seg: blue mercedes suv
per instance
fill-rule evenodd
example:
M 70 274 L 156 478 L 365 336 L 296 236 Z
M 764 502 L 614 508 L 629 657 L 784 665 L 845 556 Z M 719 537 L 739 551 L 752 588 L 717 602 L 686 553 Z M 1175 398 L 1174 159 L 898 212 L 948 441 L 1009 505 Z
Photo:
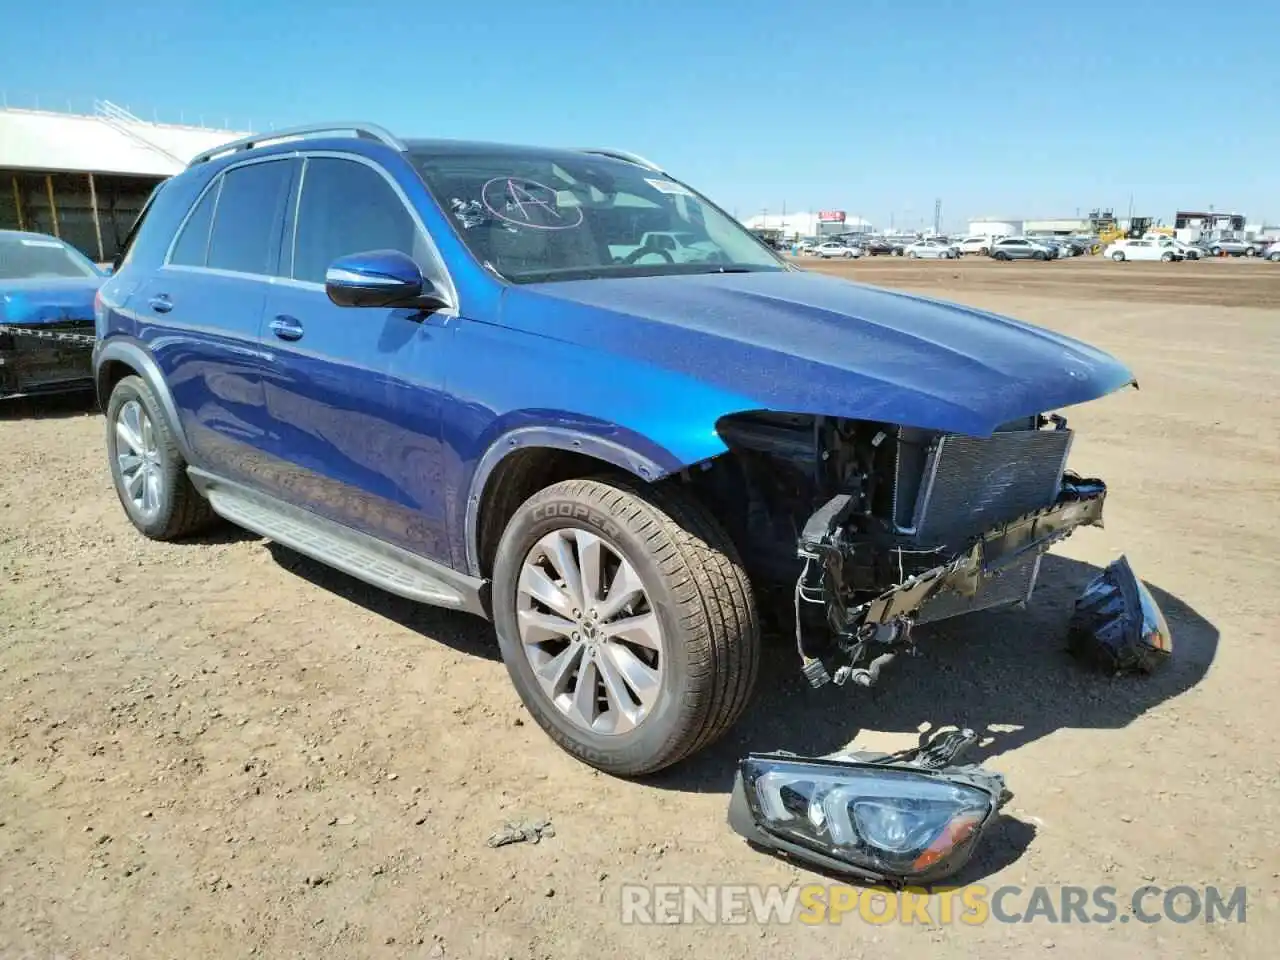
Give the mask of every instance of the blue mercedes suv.
M 620 152 L 401 139 L 373 126 L 350 124 L 292 130 L 240 140 L 200 156 L 152 195 L 96 305 L 95 381 L 106 416 L 108 465 L 124 511 L 142 534 L 160 540 L 189 536 L 221 517 L 398 595 L 491 619 L 507 669 L 524 703 L 546 732 L 570 753 L 610 773 L 635 776 L 676 763 L 712 742 L 740 716 L 756 685 L 763 617 L 781 616 L 809 683 L 875 684 L 882 666 L 913 643 L 915 625 L 1029 599 L 1044 549 L 1077 527 L 1100 521 L 1105 485 L 1065 471 L 1072 432 L 1055 409 L 1102 396 L 1133 381 L 1124 365 L 1085 344 L 1005 317 L 798 270 L 693 189 L 652 162 Z

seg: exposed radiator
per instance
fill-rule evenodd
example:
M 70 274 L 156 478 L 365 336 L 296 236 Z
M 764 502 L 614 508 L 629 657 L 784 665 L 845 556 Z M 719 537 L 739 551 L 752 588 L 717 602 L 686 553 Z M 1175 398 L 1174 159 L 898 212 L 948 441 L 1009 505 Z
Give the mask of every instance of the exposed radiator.
M 1002 431 L 984 439 L 945 434 L 931 446 L 925 460 L 923 477 L 914 508 L 912 529 L 901 532 L 910 533 L 915 543 L 924 547 L 945 546 L 958 551 L 987 530 L 1053 503 L 1057 496 L 1072 438 L 1070 429 Z

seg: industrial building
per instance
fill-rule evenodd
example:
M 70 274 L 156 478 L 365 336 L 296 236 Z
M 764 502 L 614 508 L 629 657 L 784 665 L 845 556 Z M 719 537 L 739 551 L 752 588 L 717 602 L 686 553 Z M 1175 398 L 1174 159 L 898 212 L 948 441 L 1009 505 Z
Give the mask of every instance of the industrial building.
M 1022 235 L 1024 231 L 1024 222 L 1020 220 L 989 218 L 982 218 L 969 221 L 969 236 L 1001 237 Z
M 97 101 L 93 115 L 14 109 L 0 109 L 0 229 L 18 229 L 51 234 L 71 243 L 96 262 L 114 259 L 150 192 L 159 182 L 181 171 L 196 154 L 246 134 L 208 128 L 145 122 L 108 101 Z
M 785 240 L 834 236 L 852 233 L 872 233 L 872 223 L 856 216 L 849 216 L 843 211 L 834 211 L 802 212 L 772 215 L 766 212 L 743 219 L 742 223 L 751 231 Z

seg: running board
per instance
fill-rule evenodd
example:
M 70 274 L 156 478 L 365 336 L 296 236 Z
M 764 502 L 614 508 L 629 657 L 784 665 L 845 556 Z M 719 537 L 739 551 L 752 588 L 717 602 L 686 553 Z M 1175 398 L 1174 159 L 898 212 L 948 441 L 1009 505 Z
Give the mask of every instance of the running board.
M 464 611 L 488 618 L 483 596 L 484 581 L 461 574 L 403 549 L 250 488 L 191 467 L 187 470 L 195 486 L 209 501 L 214 511 L 222 518 L 385 591 L 417 602 Z

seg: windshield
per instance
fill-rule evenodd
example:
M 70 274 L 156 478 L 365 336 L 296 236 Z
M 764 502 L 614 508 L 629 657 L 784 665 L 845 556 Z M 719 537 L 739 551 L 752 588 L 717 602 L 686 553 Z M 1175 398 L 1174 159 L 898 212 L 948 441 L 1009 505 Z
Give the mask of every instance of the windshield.
M 61 241 L 51 237 L 0 234 L 0 279 L 7 280 L 61 278 L 85 278 L 99 276 L 98 271 L 87 258 Z
M 482 262 L 513 283 L 591 278 L 785 270 L 787 265 L 743 227 L 688 188 L 665 175 L 624 161 L 567 151 L 449 146 L 411 150 L 410 156 L 466 246 Z

